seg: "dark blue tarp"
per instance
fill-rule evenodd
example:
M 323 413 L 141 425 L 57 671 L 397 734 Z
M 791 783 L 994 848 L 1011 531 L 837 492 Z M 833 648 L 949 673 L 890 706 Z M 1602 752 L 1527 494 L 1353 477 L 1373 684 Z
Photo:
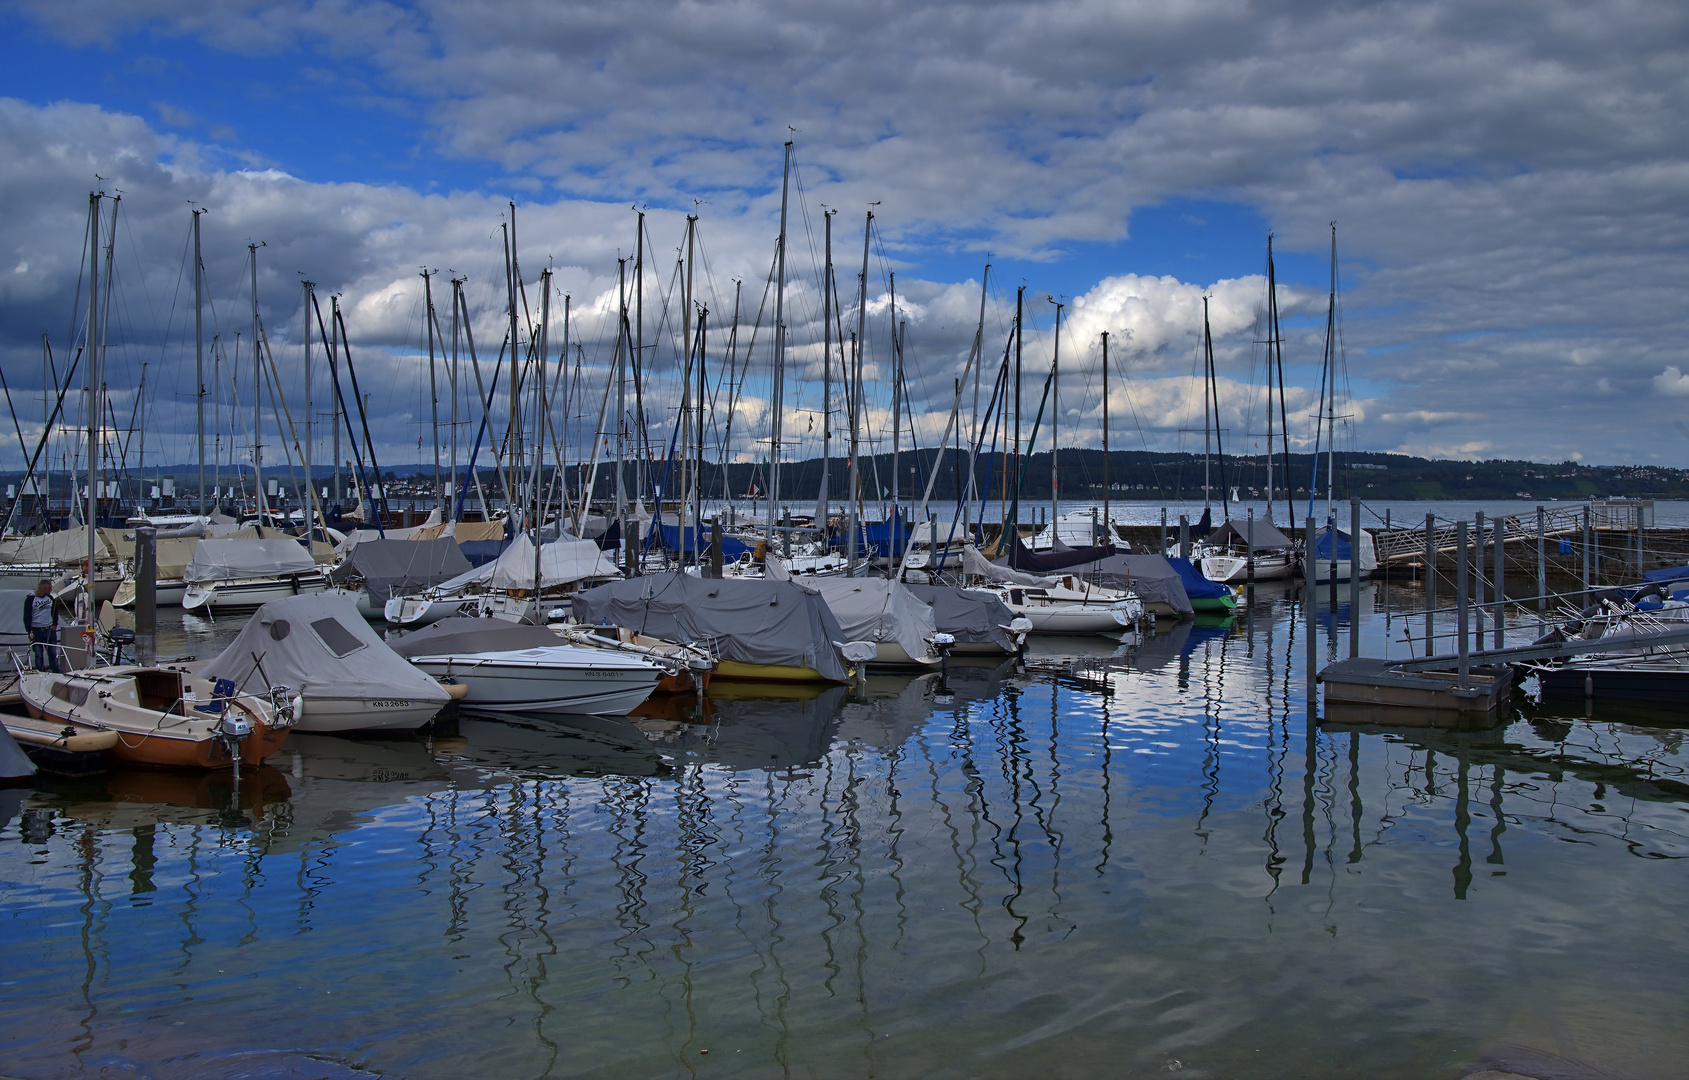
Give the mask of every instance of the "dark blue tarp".
M 695 552 L 699 529 L 674 525 L 661 524 L 656 526 L 662 546 L 667 550 L 684 553 Z M 739 539 L 724 535 L 722 539 L 723 559 L 728 562 L 738 559 L 741 554 L 752 550 L 752 546 Z M 704 549 L 708 552 L 712 539 L 711 529 L 705 527 L 701 532 Z
M 895 556 L 900 555 L 912 531 L 903 519 L 900 509 L 894 511 L 891 521 L 865 522 L 859 525 L 864 542 L 870 554 Z M 895 539 L 896 547 L 892 547 Z
M 479 567 L 497 559 L 511 543 L 511 539 L 465 541 L 457 545 L 471 567 Z
M 1340 560 L 1349 560 L 1351 556 L 1350 540 L 1347 532 L 1324 525 L 1316 535 L 1315 554 L 1316 560 L 1328 560 L 1332 558 L 1332 535 L 1336 536 L 1337 551 L 1336 558 Z
M 1682 580 L 1689 580 L 1689 565 L 1648 571 L 1643 576 L 1645 581 L 1654 582 L 1670 582 Z
M 1229 587 L 1209 580 L 1202 575 L 1189 560 L 1179 557 L 1169 556 L 1165 559 L 1179 575 L 1188 596 L 1191 600 L 1210 599 L 1231 595 L 1232 591 Z
M 1012 544 L 1002 563 L 1018 570 L 1043 575 L 1047 575 L 1061 570 L 1107 558 L 1115 554 L 1114 549 L 1107 545 L 1091 547 L 1068 548 L 1047 553 L 1034 553 L 1016 538 Z

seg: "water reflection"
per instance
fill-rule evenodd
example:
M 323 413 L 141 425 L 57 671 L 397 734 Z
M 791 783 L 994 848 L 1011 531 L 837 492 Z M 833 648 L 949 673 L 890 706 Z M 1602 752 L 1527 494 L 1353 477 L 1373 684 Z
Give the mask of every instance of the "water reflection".
M 1689 1049 L 1676 1012 L 1689 981 L 1676 962 L 1689 937 L 1674 915 L 1689 803 L 1681 731 L 1666 719 L 1624 711 L 1582 717 L 1527 704 L 1510 725 L 1485 733 L 1308 724 L 1301 680 L 1306 628 L 1297 591 L 1275 585 L 1230 619 L 1175 624 L 1127 641 L 1047 642 L 1022 662 L 880 678 L 786 696 L 724 684 L 703 699 L 664 699 L 631 719 L 462 717 L 454 734 L 375 739 L 299 736 L 236 796 L 214 779 L 148 773 L 0 798 L 0 886 L 7 903 L 0 1049 L 12 1073 L 186 1076 L 240 1068 L 396 1075 L 1088 1075 L 1188 1069 L 1214 1075 L 1280 1072 L 1428 1076 L 1552 1051 L 1589 1072 L 1667 1076 Z M 1318 630 L 1324 653 L 1349 630 L 1342 613 Z M 1385 632 L 1363 603 L 1362 635 Z

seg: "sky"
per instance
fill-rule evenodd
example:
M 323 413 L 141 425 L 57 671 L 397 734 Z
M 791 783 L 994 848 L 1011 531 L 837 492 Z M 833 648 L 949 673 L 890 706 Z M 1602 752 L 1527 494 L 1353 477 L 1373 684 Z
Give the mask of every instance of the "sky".
M 1338 448 L 1435 456 L 1682 465 L 1689 453 L 1683 288 L 1689 263 L 1689 8 L 1630 2 L 1165 3 L 684 3 L 8 0 L 0 17 L 0 352 L 18 428 L 0 442 L 0 469 L 16 469 L 41 431 L 43 386 L 62 376 L 81 336 L 89 191 L 120 194 L 106 331 L 111 430 L 156 460 L 191 461 L 195 427 L 189 211 L 202 207 L 212 442 L 227 456 L 252 443 L 250 244 L 257 246 L 259 317 L 293 419 L 329 411 L 321 344 L 307 355 L 301 281 L 339 302 L 383 463 L 430 459 L 434 415 L 421 272 L 431 271 L 442 333 L 451 336 L 451 279 L 462 285 L 484 379 L 491 378 L 506 324 L 502 230 L 513 202 L 528 335 L 551 267 L 553 387 L 568 297 L 571 377 L 553 403 L 573 455 L 589 456 L 614 352 L 618 261 L 635 253 L 636 207 L 646 211 L 644 381 L 653 442 L 670 441 L 683 357 L 678 257 L 695 213 L 694 302 L 707 308 L 704 355 L 710 385 L 733 358 L 745 371 L 733 412 L 735 458 L 766 453 L 772 388 L 772 296 L 753 335 L 779 233 L 785 141 L 793 142 L 788 193 L 786 455 L 818 453 L 823 392 L 822 264 L 830 210 L 840 331 L 862 330 L 866 438 L 889 450 L 894 317 L 903 329 L 909 412 L 922 446 L 941 438 L 964 371 L 982 371 L 979 414 L 987 411 L 1020 288 L 1025 288 L 1022 392 L 1028 428 L 1053 360 L 1061 370 L 1050 418 L 1061 446 L 1101 445 L 1104 331 L 1113 447 L 1200 449 L 1204 416 L 1199 362 L 1205 297 L 1228 448 L 1264 442 L 1266 240 L 1273 234 L 1292 448 L 1312 449 L 1322 376 L 1336 226 Z M 460 335 L 458 438 L 470 442 L 480 412 Z M 269 395 L 258 416 L 271 462 L 284 452 Z M 864 312 L 857 299 L 866 213 L 873 211 Z M 443 422 L 452 414 L 444 362 L 434 370 Z M 328 422 L 318 420 L 312 455 L 329 458 Z M 963 419 L 975 416 L 971 381 L 961 391 Z M 719 390 L 712 440 L 730 411 Z M 834 438 L 845 425 L 834 385 Z

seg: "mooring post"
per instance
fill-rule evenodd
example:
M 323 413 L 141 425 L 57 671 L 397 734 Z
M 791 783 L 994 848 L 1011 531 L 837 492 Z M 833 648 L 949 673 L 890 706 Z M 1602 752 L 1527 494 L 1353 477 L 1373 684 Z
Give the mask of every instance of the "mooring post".
M 1505 515 L 1495 518 L 1493 527 L 1494 533 L 1493 588 L 1494 601 L 1493 622 L 1493 645 L 1497 650 L 1505 647 L 1505 606 L 1506 602 L 1505 577 Z
M 1469 670 L 1468 607 L 1468 523 L 1462 519 L 1456 525 L 1457 568 L 1456 573 L 1456 605 L 1458 673 L 1458 686 L 1463 689 L 1467 687 Z
M 1157 549 L 1157 554 L 1164 556 L 1168 545 L 1168 516 L 1166 506 L 1161 508 L 1160 521 L 1159 545 Z
M 1546 575 L 1546 516 L 1543 506 L 1536 506 L 1537 524 L 1536 549 L 1537 565 L 1536 587 L 1537 595 L 1537 608 L 1539 616 L 1539 632 L 1546 632 L 1547 590 Z
M 1186 514 L 1180 514 L 1178 524 L 1178 533 L 1179 553 L 1180 557 L 1188 560 L 1191 556 L 1191 540 L 1190 523 Z
M 1246 539 L 1247 550 L 1246 563 L 1246 579 L 1250 604 L 1253 604 L 1255 580 L 1255 558 L 1253 538 L 1254 508 L 1249 507 L 1247 521 L 1248 533 Z
M 1426 569 L 1425 590 L 1426 594 L 1425 607 L 1425 653 L 1427 657 L 1434 655 L 1434 612 L 1436 601 L 1436 571 L 1437 553 L 1435 513 L 1427 513 L 1425 524 L 1425 555 Z
M 720 515 L 712 516 L 712 529 L 710 559 L 710 576 L 719 579 L 723 572 L 723 553 L 722 530 Z
M 1349 654 L 1351 658 L 1359 657 L 1359 587 L 1361 568 L 1360 517 L 1360 500 L 1352 497 L 1350 511 L 1350 569 L 1349 592 Z
M 1388 532 L 1393 530 L 1392 521 L 1392 512 L 1390 508 L 1386 506 L 1384 520 L 1384 530 Z
M 135 537 L 133 576 L 135 595 L 136 663 L 149 666 L 156 661 L 156 529 L 150 525 L 136 528 Z
M 1303 604 L 1306 620 L 1306 697 L 1309 721 L 1317 718 L 1317 618 L 1318 590 L 1313 575 L 1305 575 L 1303 586 Z M 1311 538 L 1314 534 L 1314 519 L 1311 515 L 1306 520 L 1304 537 Z
M 1483 651 L 1485 638 L 1484 615 L 1485 601 L 1484 597 L 1485 543 L 1485 514 L 1480 511 L 1475 514 L 1473 540 L 1474 579 L 1472 585 L 1472 605 L 1474 640 L 1473 646 L 1476 651 Z

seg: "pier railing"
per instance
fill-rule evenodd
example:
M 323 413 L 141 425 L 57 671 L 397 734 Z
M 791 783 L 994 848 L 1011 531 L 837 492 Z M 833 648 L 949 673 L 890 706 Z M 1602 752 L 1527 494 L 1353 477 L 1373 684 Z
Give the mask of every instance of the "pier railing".
M 1543 508 L 1540 531 L 1536 514 L 1506 515 L 1495 520 L 1501 525 L 1503 543 L 1580 535 L 1585 527 L 1586 517 L 1590 530 L 1601 532 L 1629 532 L 1637 529 L 1639 508 L 1647 518 L 1651 517 L 1652 504 L 1638 501 L 1616 502 L 1601 501 L 1584 504 L 1557 505 Z M 1456 522 L 1438 523 L 1428 541 L 1424 524 L 1411 528 L 1380 530 L 1374 533 L 1375 548 L 1380 563 L 1408 561 L 1424 558 L 1429 550 L 1436 556 L 1456 551 Z

